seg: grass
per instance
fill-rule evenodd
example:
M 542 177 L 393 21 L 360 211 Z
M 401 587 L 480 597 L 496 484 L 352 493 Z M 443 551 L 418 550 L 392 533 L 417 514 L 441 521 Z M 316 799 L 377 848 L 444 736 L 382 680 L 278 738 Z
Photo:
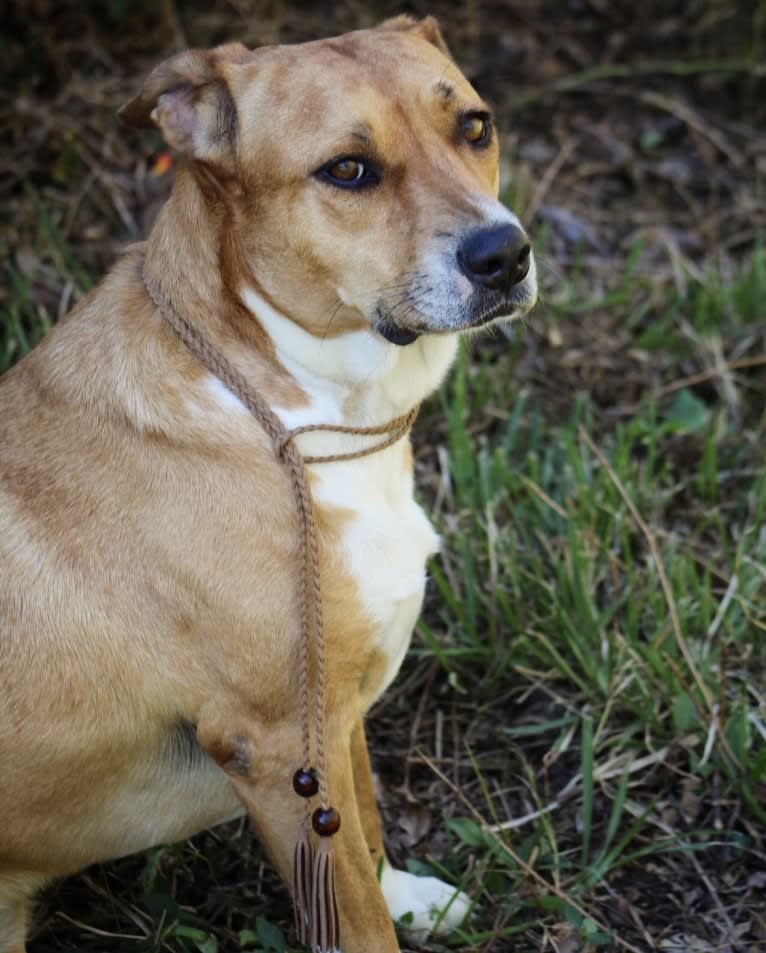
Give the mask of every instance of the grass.
M 5 260 L 3 277 L 10 288 L 7 303 L 0 313 L 0 374 L 32 349 L 52 326 L 53 318 L 45 307 L 35 301 L 31 292 L 33 279 L 41 275 L 25 274 L 10 260 Z M 65 240 L 52 220 L 48 207 L 36 193 L 29 191 L 29 197 L 37 212 L 38 224 L 36 240 L 37 270 L 43 273 L 54 286 L 83 293 L 92 287 L 94 281 L 79 264 L 75 252 Z
M 763 328 L 762 303 L 766 294 L 766 257 L 760 248 L 735 278 L 726 284 L 710 274 L 681 293 L 666 288 L 647 321 L 643 283 L 630 268 L 605 299 L 578 304 L 575 291 L 563 308 L 548 309 L 555 324 L 558 312 L 590 314 L 624 306 L 623 318 L 634 328 L 634 346 L 654 354 L 673 386 L 645 399 L 613 427 L 598 419 L 587 393 L 575 394 L 568 419 L 551 419 L 532 389 L 519 393 L 507 362 L 463 358 L 440 403 L 447 420 L 443 556 L 432 571 L 440 599 L 421 629 L 424 654 L 433 654 L 448 673 L 449 683 L 481 703 L 522 685 L 555 699 L 552 715 L 497 725 L 512 750 L 535 737 L 547 770 L 566 753 L 572 765 L 560 787 L 546 784 L 539 766 L 520 750 L 532 817 L 521 838 L 502 798 L 479 779 L 484 798 L 452 827 L 492 884 L 492 894 L 514 910 L 506 935 L 542 910 L 572 923 L 585 943 L 625 944 L 586 910 L 593 888 L 606 889 L 618 872 L 655 854 L 691 854 L 722 844 L 735 856 L 762 850 L 766 787 L 766 532 L 766 481 L 762 379 L 733 379 L 722 367 L 720 396 L 703 398 L 691 387 L 674 387 L 675 363 L 716 352 L 737 353 Z M 725 824 L 669 826 L 662 820 L 674 774 L 687 788 L 740 804 L 752 821 L 751 835 Z M 566 803 L 576 814 L 579 837 L 558 826 L 555 812 Z M 490 437 L 474 434 L 488 406 L 493 424 Z M 480 929 L 461 936 L 471 949 L 485 940 Z
M 471 342 L 443 391 L 423 411 L 416 430 L 418 484 L 445 543 L 433 565 L 426 607 L 405 668 L 370 719 L 371 748 L 385 788 L 382 806 L 393 861 L 461 885 L 476 901 L 473 918 L 454 937 L 426 945 L 430 953 L 590 953 L 594 950 L 745 953 L 766 950 L 766 382 L 766 253 L 756 237 L 764 229 L 762 121 L 766 4 L 709 0 L 697 5 L 649 5 L 643 18 L 625 17 L 616 4 L 554 5 L 433 4 L 456 54 L 494 105 L 514 174 L 504 198 L 538 231 L 547 294 L 528 327 Z M 4 113 L 13 179 L 2 215 L 16 257 L 1 269 L 0 371 L 17 361 L 92 283 L 118 242 L 135 239 L 163 183 L 146 174 L 152 145 L 123 136 L 112 116 L 146 71 L 175 49 L 237 37 L 252 44 L 301 39 L 360 25 L 360 5 L 336 3 L 331 14 L 279 3 L 267 17 L 257 4 L 111 2 L 107 4 L 56 3 L 45 19 L 19 16 L 4 46 L 11 69 Z M 91 870 L 54 887 L 43 900 L 29 953 L 186 951 L 267 953 L 288 949 L 290 905 L 247 825 L 237 824 Z M 382 3 L 380 16 L 400 10 Z
M 714 272 L 658 284 L 642 275 L 638 245 L 617 278 L 595 299 L 577 265 L 541 308 L 529 332 L 477 342 L 463 351 L 449 383 L 425 411 L 418 431 L 422 492 L 444 539 L 443 552 L 430 568 L 433 583 L 403 679 L 421 688 L 422 730 L 412 731 L 412 697 L 384 702 L 372 746 L 385 761 L 393 737 L 406 758 L 410 792 L 440 804 L 439 834 L 408 851 L 414 872 L 433 872 L 466 888 L 476 901 L 474 917 L 445 944 L 454 950 L 561 949 L 647 949 L 646 932 L 669 949 L 690 949 L 695 938 L 712 950 L 738 936 L 749 950 L 747 879 L 763 860 L 766 819 L 766 444 L 762 352 L 766 254 L 761 246 L 725 280 Z M 234 826 L 92 871 L 58 888 L 47 900 L 48 921 L 30 953 L 66 950 L 286 951 L 288 904 L 247 830 Z M 616 322 L 627 337 L 625 374 L 644 368 L 640 398 L 629 404 L 568 376 L 577 333 L 605 342 Z M 30 296 L 30 279 L 9 263 L 5 273 L 12 290 L 0 319 L 0 369 L 8 366 L 39 341 L 52 319 Z M 88 288 L 65 242 L 51 236 L 60 281 Z M 524 359 L 530 337 L 544 350 L 544 381 L 524 375 Z M 682 884 L 699 927 L 671 928 Z M 454 726 L 452 746 L 445 743 L 444 718 Z M 646 886 L 634 901 L 625 900 L 639 881 Z M 41 208 L 42 235 L 54 229 Z M 715 879 L 725 863 L 730 881 Z
M 0 313 L 0 372 L 7 370 L 15 361 L 29 352 L 51 327 L 50 317 L 45 310 L 35 307 L 29 296 L 29 284 L 16 267 L 9 262 L 5 262 L 5 278 L 11 283 L 12 289 L 11 299 L 6 309 Z

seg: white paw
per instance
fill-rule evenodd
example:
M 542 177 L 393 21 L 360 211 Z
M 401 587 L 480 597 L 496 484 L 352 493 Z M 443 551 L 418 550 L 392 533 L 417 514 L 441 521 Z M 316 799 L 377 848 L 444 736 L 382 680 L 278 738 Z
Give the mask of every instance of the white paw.
M 469 897 L 452 886 L 434 877 L 419 877 L 404 871 L 395 869 L 386 864 L 383 869 L 380 880 L 382 891 L 393 920 L 397 922 L 406 917 L 403 927 L 407 934 L 416 939 L 425 939 L 431 932 L 440 935 L 448 934 L 463 922 L 471 905 Z

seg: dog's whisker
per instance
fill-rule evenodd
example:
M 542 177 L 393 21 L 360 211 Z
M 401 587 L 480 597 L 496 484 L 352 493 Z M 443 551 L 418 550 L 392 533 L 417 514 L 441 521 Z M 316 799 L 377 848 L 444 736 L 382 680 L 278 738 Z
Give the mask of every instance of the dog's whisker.
M 330 330 L 332 323 L 342 307 L 343 307 L 343 303 L 339 298 L 336 305 L 332 309 L 326 324 L 324 327 L 321 337 L 322 342 L 326 340 Z

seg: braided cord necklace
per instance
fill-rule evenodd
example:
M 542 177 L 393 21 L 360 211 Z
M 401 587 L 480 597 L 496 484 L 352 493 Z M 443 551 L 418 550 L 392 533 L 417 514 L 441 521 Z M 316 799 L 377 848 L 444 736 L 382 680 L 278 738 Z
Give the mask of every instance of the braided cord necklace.
M 304 799 L 304 813 L 293 854 L 292 881 L 296 928 L 300 943 L 309 944 L 313 953 L 333 953 L 340 948 L 338 909 L 335 894 L 335 875 L 331 839 L 340 827 L 340 815 L 330 802 L 327 779 L 324 738 L 325 679 L 326 669 L 317 529 L 311 493 L 305 468 L 306 464 L 335 462 L 361 458 L 385 449 L 404 437 L 413 426 L 419 407 L 382 425 L 367 427 L 315 424 L 287 430 L 266 402 L 241 373 L 160 295 L 143 265 L 143 279 L 147 292 L 163 319 L 195 357 L 243 403 L 270 438 L 275 454 L 289 472 L 298 519 L 301 559 L 301 578 L 298 587 L 299 626 L 298 665 L 302 763 L 293 776 L 293 790 Z M 384 438 L 360 450 L 317 456 L 302 456 L 294 443 L 294 437 L 314 431 Z M 310 712 L 309 666 L 312 649 L 315 660 L 313 738 L 316 760 L 312 767 L 312 730 Z M 310 799 L 318 794 L 319 807 L 311 814 Z M 318 847 L 314 847 L 311 830 L 318 834 Z

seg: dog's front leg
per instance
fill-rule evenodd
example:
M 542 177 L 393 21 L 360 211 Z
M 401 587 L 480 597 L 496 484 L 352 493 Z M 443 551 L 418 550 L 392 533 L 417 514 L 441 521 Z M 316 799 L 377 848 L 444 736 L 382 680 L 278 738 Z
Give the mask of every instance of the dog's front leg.
M 359 719 L 352 730 L 351 749 L 355 793 L 362 827 L 370 858 L 379 879 L 386 861 L 381 819 L 377 804 L 377 799 L 363 721 Z
M 304 803 L 292 790 L 292 777 L 302 758 L 294 720 L 268 727 L 239 713 L 224 716 L 222 707 L 218 706 L 216 716 L 199 719 L 198 734 L 201 745 L 226 771 L 246 808 L 271 859 L 286 882 L 290 882 L 292 854 L 304 813 Z M 375 874 L 357 802 L 352 759 L 352 718 L 327 717 L 325 732 L 327 778 L 332 804 L 341 815 L 341 829 L 331 838 L 335 858 L 336 894 L 340 916 L 341 953 L 398 953 L 399 947 L 388 909 Z
M 359 719 L 352 733 L 352 755 L 356 796 L 361 820 L 369 852 L 391 916 L 396 921 L 402 920 L 406 933 L 416 940 L 424 939 L 429 933 L 446 934 L 456 928 L 464 919 L 470 907 L 470 899 L 463 893 L 434 877 L 419 877 L 392 867 L 385 855 L 380 815 L 377 807 L 375 789 L 365 735 L 363 722 Z

